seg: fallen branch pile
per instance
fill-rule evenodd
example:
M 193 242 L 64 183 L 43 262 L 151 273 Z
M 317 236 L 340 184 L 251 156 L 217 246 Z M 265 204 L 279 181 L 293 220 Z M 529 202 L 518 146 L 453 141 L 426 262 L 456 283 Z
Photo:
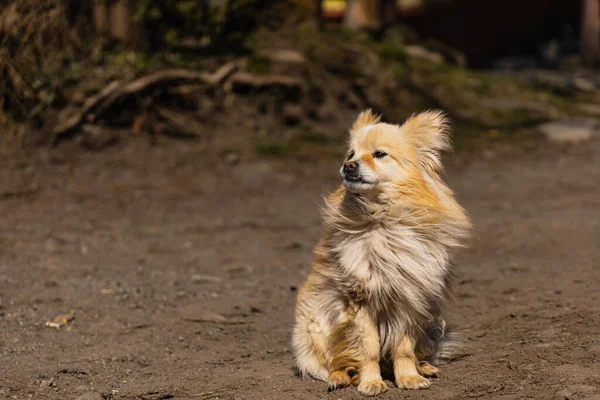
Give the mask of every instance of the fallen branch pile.
M 241 95 L 262 93 L 275 94 L 280 97 L 297 99 L 304 90 L 304 83 L 300 79 L 284 75 L 272 74 L 253 75 L 240 70 L 240 62 L 231 62 L 222 66 L 212 73 L 199 72 L 187 69 L 163 69 L 129 81 L 120 80 L 111 82 L 96 94 L 86 99 L 80 107 L 64 116 L 52 128 L 52 142 L 56 143 L 65 138 L 83 134 L 86 147 L 99 149 L 114 142 L 118 131 L 121 135 L 123 126 L 127 126 L 137 133 L 144 132 L 153 135 L 166 135 L 184 138 L 200 138 L 206 136 L 201 113 L 195 113 L 196 109 L 188 109 L 181 105 L 191 98 L 193 104 L 196 95 L 210 96 L 212 107 L 219 107 L 225 93 L 232 93 Z M 119 115 L 126 107 L 133 111 L 124 117 Z

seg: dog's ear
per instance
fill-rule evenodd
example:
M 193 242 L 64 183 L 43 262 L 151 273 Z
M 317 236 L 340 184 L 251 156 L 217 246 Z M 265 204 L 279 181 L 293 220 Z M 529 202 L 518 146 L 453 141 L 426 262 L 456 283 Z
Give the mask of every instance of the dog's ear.
M 352 126 L 350 132 L 352 133 L 368 125 L 377 124 L 381 119 L 381 115 L 373 114 L 371 109 L 366 109 L 360 113 L 355 121 Z
M 423 167 L 431 171 L 438 171 L 442 168 L 441 159 L 441 152 L 451 149 L 450 138 L 450 130 L 448 118 L 441 110 L 423 112 L 412 116 L 403 124 L 402 129 L 405 135 L 418 150 L 420 163 Z

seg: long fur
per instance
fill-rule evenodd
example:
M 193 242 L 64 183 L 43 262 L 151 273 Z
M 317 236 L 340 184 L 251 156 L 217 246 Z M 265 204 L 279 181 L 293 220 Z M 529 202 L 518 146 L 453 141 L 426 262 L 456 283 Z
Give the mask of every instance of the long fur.
M 325 225 L 324 236 L 315 249 L 315 260 L 311 273 L 298 295 L 293 342 L 297 370 L 302 375 L 330 381 L 330 389 L 348 384 L 345 372 L 352 372 L 352 380 L 364 394 L 375 395 L 386 389 L 380 384 L 379 367 L 372 362 L 392 362 L 399 387 L 426 388 L 424 379 L 419 380 L 415 371 L 422 375 L 426 369 L 418 363 L 428 360 L 435 364 L 453 357 L 450 334 L 446 332 L 445 308 L 452 280 L 451 257 L 454 249 L 461 247 L 470 229 L 470 223 L 465 213 L 439 175 L 442 167 L 440 153 L 450 148 L 448 122 L 442 113 L 435 111 L 414 115 L 401 126 L 380 123 L 380 118 L 367 110 L 359 115 L 350 132 L 349 156 L 359 162 L 366 182 L 354 185 L 348 182 L 326 198 L 323 214 Z M 388 155 L 383 159 L 375 158 L 372 152 L 383 149 Z

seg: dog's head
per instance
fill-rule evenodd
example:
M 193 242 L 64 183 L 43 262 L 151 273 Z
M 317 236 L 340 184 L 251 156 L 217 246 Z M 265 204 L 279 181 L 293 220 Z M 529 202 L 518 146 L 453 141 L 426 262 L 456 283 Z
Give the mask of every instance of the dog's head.
M 400 126 L 380 122 L 380 116 L 373 115 L 370 109 L 360 114 L 350 130 L 349 147 L 347 158 L 340 170 L 343 183 L 349 192 L 362 193 L 384 191 L 389 188 L 414 182 L 417 177 L 420 182 L 425 174 L 435 176 L 441 168 L 440 153 L 450 148 L 448 137 L 448 123 L 443 113 L 438 111 L 429 111 L 414 115 Z

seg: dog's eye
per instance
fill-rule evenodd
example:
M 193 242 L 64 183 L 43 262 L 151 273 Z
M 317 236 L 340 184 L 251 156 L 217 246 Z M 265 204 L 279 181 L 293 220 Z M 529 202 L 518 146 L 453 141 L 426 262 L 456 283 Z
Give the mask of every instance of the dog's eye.
M 386 153 L 382 151 L 377 151 L 373 153 L 373 157 L 378 158 L 382 158 L 388 155 L 386 154 L 388 153 Z
M 347 159 L 348 160 L 352 159 L 353 158 L 355 154 L 354 151 L 351 151 L 348 156 Z

